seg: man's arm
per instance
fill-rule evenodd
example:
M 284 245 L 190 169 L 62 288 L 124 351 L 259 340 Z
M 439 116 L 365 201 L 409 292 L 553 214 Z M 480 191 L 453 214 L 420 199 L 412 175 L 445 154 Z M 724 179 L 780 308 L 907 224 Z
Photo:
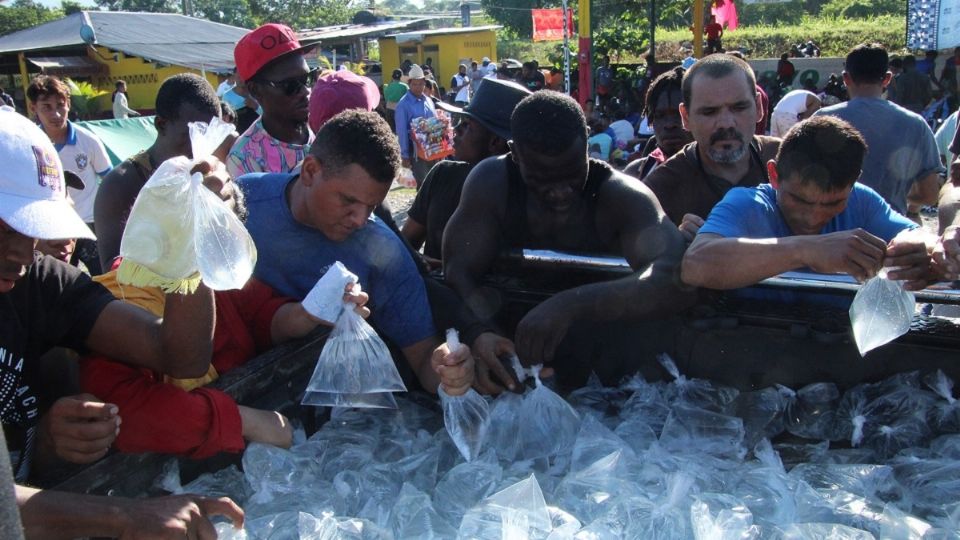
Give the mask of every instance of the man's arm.
M 499 229 L 504 213 L 507 184 L 505 163 L 506 157 L 487 159 L 476 166 L 467 177 L 458 206 L 444 231 L 442 248 L 445 281 L 463 300 L 474 315 L 482 321 L 490 321 L 500 306 L 487 301 L 490 297 L 484 294 L 480 286 L 483 277 L 492 265 L 501 247 Z M 512 342 L 491 332 L 483 332 L 470 344 L 479 362 L 476 386 L 480 392 L 488 394 L 502 392 L 504 385 L 512 389 L 516 385 L 512 376 L 499 360 L 500 355 L 515 352 Z M 500 380 L 499 384 L 491 376 L 491 372 Z
M 243 526 L 244 512 L 228 497 L 216 499 L 191 495 L 184 495 L 138 500 L 119 497 L 104 497 L 35 489 L 18 485 L 14 488 L 26 538 L 63 539 L 82 537 L 149 538 L 177 540 L 192 538 L 214 540 L 217 534 L 208 518 L 215 515 L 227 516 L 237 528 Z
M 941 177 L 939 171 L 933 171 L 914 182 L 907 196 L 908 206 L 920 208 L 919 207 L 937 204 L 939 192 L 941 185 L 940 181 Z
M 195 293 L 186 295 L 174 294 L 166 295 L 163 319 L 158 319 L 147 311 L 126 302 L 114 301 L 107 305 L 99 315 L 85 343 L 90 350 L 127 363 L 147 368 L 177 378 L 194 378 L 203 376 L 208 370 L 211 356 L 214 320 L 214 300 L 212 291 L 201 283 Z
M 862 281 L 876 274 L 884 257 L 886 245 L 884 241 L 861 229 L 821 235 L 812 235 L 757 239 L 727 237 L 706 233 L 698 234 L 683 258 L 681 272 L 683 282 L 691 285 L 715 289 L 732 289 L 753 285 L 764 279 L 799 268 L 808 267 L 817 272 L 826 273 L 847 273 Z
M 409 136 L 410 124 L 409 104 L 401 98 L 395 111 L 395 127 L 401 151 L 401 156 L 405 166 L 409 167 L 412 157 L 410 135 Z
M 677 269 L 683 253 L 684 243 L 677 229 L 664 214 L 652 192 L 638 181 L 618 175 L 605 184 L 600 193 L 597 205 L 598 227 L 601 235 L 617 238 L 623 255 L 635 271 L 632 275 L 618 280 L 589 284 L 558 293 L 531 310 L 518 325 L 515 339 L 518 356 L 526 365 L 552 361 L 556 349 L 573 321 L 587 319 L 600 321 L 619 320 L 637 320 L 653 314 L 674 313 L 687 307 L 694 299 L 693 291 L 681 290 Z
M 113 259 L 119 255 L 120 245 L 126 221 L 132 206 L 143 184 L 135 168 L 131 163 L 127 162 L 109 173 L 103 181 L 97 194 L 94 210 L 94 221 L 96 225 L 97 242 L 101 266 L 105 271 L 110 270 Z
M 479 289 L 483 277 L 493 264 L 501 248 L 499 230 L 503 217 L 507 186 L 506 157 L 484 160 L 474 168 L 467 177 L 458 207 L 451 217 L 444 232 L 442 249 L 445 281 L 457 292 L 475 314 L 482 319 L 490 319 L 496 310 L 486 302 Z
M 193 378 L 203 376 L 209 370 L 212 348 L 214 317 L 214 301 L 212 292 L 202 283 L 192 295 L 166 294 L 163 319 L 158 319 L 143 309 L 125 302 L 112 302 L 103 309 L 94 324 L 85 343 L 91 350 L 127 363 L 140 366 L 178 378 Z M 217 193 L 232 184 L 222 164 L 214 158 L 209 158 L 195 165 L 192 172 L 204 174 L 203 181 L 208 187 L 219 186 Z
M 935 267 L 945 280 L 955 280 L 960 279 L 960 157 L 951 164 L 951 182 L 945 185 L 939 201 L 939 219 L 941 236 L 933 251 L 933 260 Z

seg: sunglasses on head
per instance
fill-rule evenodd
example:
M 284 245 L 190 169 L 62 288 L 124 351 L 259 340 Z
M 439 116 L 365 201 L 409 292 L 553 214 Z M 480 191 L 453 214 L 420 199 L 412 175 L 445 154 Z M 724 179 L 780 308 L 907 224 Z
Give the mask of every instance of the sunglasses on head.
M 299 92 L 301 88 L 309 86 L 311 80 L 316 73 L 318 69 L 312 69 L 305 74 L 276 81 L 264 79 L 256 79 L 259 81 L 279 90 L 284 94 L 288 96 L 292 96 Z

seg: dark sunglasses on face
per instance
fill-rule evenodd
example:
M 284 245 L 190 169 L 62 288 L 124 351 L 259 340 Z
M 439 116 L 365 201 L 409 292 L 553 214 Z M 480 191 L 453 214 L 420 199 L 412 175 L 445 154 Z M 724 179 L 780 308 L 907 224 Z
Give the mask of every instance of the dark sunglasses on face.
M 310 82 L 318 70 L 312 69 L 305 74 L 276 81 L 264 79 L 258 79 L 259 81 L 279 90 L 284 94 L 288 96 L 292 96 L 299 92 L 301 88 L 309 86 Z

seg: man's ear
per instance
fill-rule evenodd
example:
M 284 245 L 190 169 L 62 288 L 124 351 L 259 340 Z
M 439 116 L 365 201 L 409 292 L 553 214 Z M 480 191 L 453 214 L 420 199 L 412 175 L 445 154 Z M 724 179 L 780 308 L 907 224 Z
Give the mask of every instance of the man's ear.
M 261 95 L 259 85 L 255 81 L 252 80 L 244 82 L 248 95 L 259 103 Z
M 161 116 L 157 115 L 154 118 L 154 125 L 159 135 L 161 135 L 165 133 L 167 123 L 167 119 Z
M 487 150 L 490 156 L 503 154 L 510 149 L 508 141 L 497 135 L 493 134 L 490 138 L 487 145 Z
M 679 106 L 679 111 L 681 118 L 682 122 L 682 126 L 685 130 L 690 131 L 688 123 L 688 111 L 685 104 L 682 101 Z
M 842 78 L 845 86 L 849 87 L 848 88 L 854 84 L 852 78 L 847 71 L 844 70 L 842 73 Z
M 303 184 L 303 185 L 308 187 L 317 184 L 322 178 L 322 164 L 311 154 L 307 154 L 301 167 L 300 180 Z
M 770 183 L 775 189 L 779 188 L 779 179 L 775 160 L 769 160 L 766 165 L 767 169 L 768 176 Z
M 883 81 L 882 79 L 881 86 L 882 88 L 886 88 L 892 80 L 893 76 L 892 72 L 888 71 L 887 71 L 884 76 Z

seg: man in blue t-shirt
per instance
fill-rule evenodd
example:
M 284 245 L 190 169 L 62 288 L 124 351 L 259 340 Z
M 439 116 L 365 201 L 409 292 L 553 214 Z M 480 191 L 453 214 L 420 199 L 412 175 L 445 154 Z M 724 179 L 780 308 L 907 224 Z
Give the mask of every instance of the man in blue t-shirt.
M 861 281 L 876 275 L 881 267 L 898 268 L 888 274 L 890 279 L 906 281 L 907 289 L 920 289 L 934 279 L 929 253 L 937 239 L 919 229 L 908 234 L 900 234 L 917 228 L 915 224 L 895 211 L 873 190 L 857 182 L 866 148 L 863 138 L 850 124 L 832 117 L 815 117 L 793 126 L 782 142 L 776 159 L 767 163 L 771 183 L 752 188 L 734 188 L 714 208 L 685 255 L 682 264 L 682 280 L 688 284 L 715 289 L 731 289 L 749 286 L 769 277 L 804 267 L 820 273 L 846 273 Z
M 425 390 L 435 392 L 442 381 L 447 394 L 458 395 L 469 389 L 473 380 L 473 362 L 467 347 L 450 352 L 438 339 L 423 281 L 414 262 L 399 237 L 370 213 L 383 201 L 400 166 L 400 155 L 396 139 L 386 122 L 375 113 L 351 109 L 332 118 L 319 131 L 299 173 L 268 174 L 260 173 L 244 175 L 237 181 L 246 197 L 248 212 L 246 224 L 259 252 L 254 275 L 284 295 L 302 300 L 332 264 L 339 260 L 358 277 L 361 288 L 370 295 L 371 324 L 401 350 Z

